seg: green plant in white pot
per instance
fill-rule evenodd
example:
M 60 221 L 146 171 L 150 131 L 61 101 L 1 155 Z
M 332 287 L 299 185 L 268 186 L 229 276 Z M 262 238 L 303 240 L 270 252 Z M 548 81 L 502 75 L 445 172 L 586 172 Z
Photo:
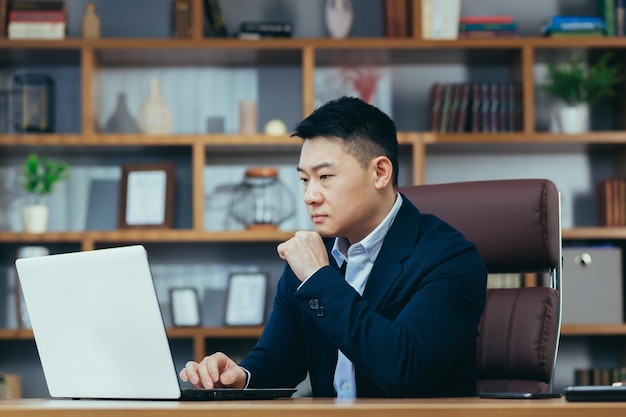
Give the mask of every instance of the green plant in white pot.
M 580 54 L 574 54 L 569 57 L 566 63 L 558 65 L 548 63 L 547 84 L 540 87 L 545 91 L 562 100 L 563 105 L 557 109 L 557 124 L 560 131 L 566 133 L 582 133 L 589 130 L 589 118 L 590 108 L 602 99 L 616 94 L 614 87 L 624 79 L 621 75 L 620 66 L 611 64 L 612 54 L 606 53 L 592 65 L 588 67 Z
M 56 184 L 67 177 L 68 169 L 68 164 L 55 162 L 48 158 L 44 157 L 40 158 L 37 154 L 30 154 L 22 165 L 21 170 L 22 188 L 32 196 L 32 204 L 22 207 L 22 218 L 24 231 L 32 233 L 44 233 L 47 229 L 48 217 L 48 208 L 43 202 L 43 198 L 53 192 Z

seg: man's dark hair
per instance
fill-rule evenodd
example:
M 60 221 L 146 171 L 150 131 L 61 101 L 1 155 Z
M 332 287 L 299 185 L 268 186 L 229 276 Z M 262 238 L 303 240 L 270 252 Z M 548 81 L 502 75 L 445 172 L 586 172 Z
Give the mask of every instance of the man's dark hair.
M 328 102 L 316 109 L 307 117 L 296 126 L 291 136 L 297 136 L 305 140 L 317 137 L 337 137 L 343 139 L 344 149 L 356 158 L 362 166 L 367 167 L 371 160 L 378 156 L 385 156 L 391 161 L 393 172 L 392 179 L 394 188 L 397 188 L 398 178 L 398 144 L 395 124 L 391 118 L 376 107 L 357 98 L 345 96 Z

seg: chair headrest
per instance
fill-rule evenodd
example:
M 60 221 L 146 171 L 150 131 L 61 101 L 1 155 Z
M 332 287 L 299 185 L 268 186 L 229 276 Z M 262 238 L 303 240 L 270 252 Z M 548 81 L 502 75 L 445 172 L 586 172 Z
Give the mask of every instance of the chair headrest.
M 400 191 L 423 213 L 433 214 L 450 224 L 476 245 L 490 273 L 521 272 L 536 272 L 550 270 L 558 265 L 560 254 L 560 208 L 558 191 L 554 183 L 545 179 L 516 179 L 466 182 L 400 187 Z

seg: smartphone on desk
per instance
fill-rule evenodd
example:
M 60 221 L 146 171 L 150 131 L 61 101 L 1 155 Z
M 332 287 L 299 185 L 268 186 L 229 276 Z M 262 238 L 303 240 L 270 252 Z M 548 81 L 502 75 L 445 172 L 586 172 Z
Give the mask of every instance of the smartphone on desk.
M 478 398 L 493 399 L 535 399 L 558 398 L 562 397 L 560 393 L 550 392 L 538 392 L 540 393 L 532 392 L 482 392 L 478 394 Z

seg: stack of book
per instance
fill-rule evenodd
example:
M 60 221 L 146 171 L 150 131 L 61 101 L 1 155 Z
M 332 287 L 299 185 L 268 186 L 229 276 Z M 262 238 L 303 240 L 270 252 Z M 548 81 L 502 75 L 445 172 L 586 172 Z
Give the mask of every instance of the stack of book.
M 293 26 L 290 22 L 241 22 L 238 37 L 242 39 L 278 38 L 287 38 L 292 36 Z
M 626 179 L 622 178 L 612 177 L 603 180 L 597 183 L 596 190 L 597 214 L 597 221 L 599 226 L 606 226 L 610 227 L 617 226 L 626 226 Z
M 542 27 L 542 35 L 549 37 L 590 37 L 605 36 L 605 31 L 606 27 L 605 22 L 600 16 L 552 16 L 545 21 Z
M 476 39 L 512 37 L 518 36 L 517 27 L 512 16 L 504 15 L 492 16 L 461 16 L 459 23 L 459 38 Z
M 492 83 L 468 82 L 458 84 L 436 83 L 431 87 L 431 109 L 429 127 L 432 132 L 447 133 L 461 133 L 465 132 L 482 133 L 492 133 L 522 131 L 522 90 L 520 82 Z
M 64 39 L 66 35 L 66 26 L 67 12 L 65 2 L 61 1 L 15 1 L 10 3 L 8 15 L 7 35 L 9 39 Z

